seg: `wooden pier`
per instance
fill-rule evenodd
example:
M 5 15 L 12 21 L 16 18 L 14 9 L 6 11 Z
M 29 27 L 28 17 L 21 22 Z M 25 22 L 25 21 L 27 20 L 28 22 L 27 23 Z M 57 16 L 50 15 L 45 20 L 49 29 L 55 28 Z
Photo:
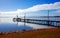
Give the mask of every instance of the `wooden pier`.
M 17 20 L 17 17 L 15 21 L 15 17 L 13 20 L 15 22 L 20 22 L 31 23 L 35 24 L 44 25 L 53 26 L 60 27 L 60 25 L 57 24 L 60 24 L 60 21 L 56 21 L 50 20 L 44 20 L 32 19 L 24 19 L 18 18 Z

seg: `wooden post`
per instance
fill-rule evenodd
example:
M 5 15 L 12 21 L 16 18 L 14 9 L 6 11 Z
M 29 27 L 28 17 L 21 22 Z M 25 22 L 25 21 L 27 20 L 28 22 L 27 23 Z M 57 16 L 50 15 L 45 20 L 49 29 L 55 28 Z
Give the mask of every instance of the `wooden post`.
M 26 19 L 25 21 L 26 17 L 26 13 L 24 13 L 24 27 L 23 31 L 25 31 Z
M 49 9 L 48 11 L 48 27 L 49 25 Z

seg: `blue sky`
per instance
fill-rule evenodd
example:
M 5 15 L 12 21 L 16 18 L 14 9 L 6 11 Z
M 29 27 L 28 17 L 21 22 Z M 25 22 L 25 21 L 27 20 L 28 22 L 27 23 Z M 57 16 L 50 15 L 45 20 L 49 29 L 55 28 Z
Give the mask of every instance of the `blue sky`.
M 32 16 L 30 15 L 36 15 L 34 16 L 39 15 L 43 15 L 41 16 L 45 15 L 45 17 L 48 13 L 47 9 L 48 10 L 50 10 L 49 13 L 51 15 L 60 15 L 60 5 L 60 0 L 0 0 L 0 12 L 2 16 L 3 14 L 6 15 L 4 14 L 8 15 L 12 14 L 12 15 L 16 14 L 15 15 L 17 14 L 24 15 L 24 12 L 28 15 Z M 53 10 L 52 12 L 52 9 L 59 9 L 59 10 L 54 10 L 56 11 Z M 45 11 L 40 11 L 43 10 Z
M 39 4 L 48 4 L 56 2 L 59 2 L 60 0 L 0 0 L 0 10 L 3 11 L 14 11 L 18 9 L 25 9 Z

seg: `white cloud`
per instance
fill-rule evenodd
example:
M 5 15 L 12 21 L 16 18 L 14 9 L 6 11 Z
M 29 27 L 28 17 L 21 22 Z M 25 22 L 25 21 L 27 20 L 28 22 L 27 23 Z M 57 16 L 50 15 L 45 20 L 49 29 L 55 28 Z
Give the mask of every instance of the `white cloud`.
M 15 11 L 3 12 L 1 13 L 4 14 L 8 14 L 6 15 L 13 14 L 11 15 L 16 14 L 14 15 L 18 14 L 16 13 L 21 14 L 25 12 L 34 12 L 42 10 L 47 10 L 56 9 L 60 9 L 60 2 L 54 2 L 56 3 L 48 4 L 42 4 L 36 5 L 26 9 L 18 9 Z
M 17 13 L 17 11 L 10 11 L 6 12 L 1 12 L 1 15 L 16 15 Z
M 26 9 L 20 10 L 22 9 L 18 9 L 17 11 L 22 12 L 33 12 L 41 10 L 47 10 L 56 9 L 60 9 L 60 2 L 56 2 L 52 4 L 45 4 L 37 5 Z

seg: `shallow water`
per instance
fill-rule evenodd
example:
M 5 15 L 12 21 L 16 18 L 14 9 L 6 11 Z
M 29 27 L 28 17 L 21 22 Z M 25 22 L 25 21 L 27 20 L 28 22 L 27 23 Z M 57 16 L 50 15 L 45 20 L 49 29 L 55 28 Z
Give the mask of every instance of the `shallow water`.
M 0 32 L 12 31 L 21 30 L 25 29 L 26 30 L 32 30 L 32 27 L 21 25 L 18 26 L 17 24 L 13 23 L 0 23 Z
M 42 25 L 32 24 L 26 23 L 25 27 L 23 22 L 16 23 L 18 22 L 13 22 L 13 19 L 11 18 L 0 18 L 0 32 L 12 31 L 21 30 L 25 30 L 23 29 L 28 30 L 37 29 L 50 28 L 54 28 L 54 27 Z

